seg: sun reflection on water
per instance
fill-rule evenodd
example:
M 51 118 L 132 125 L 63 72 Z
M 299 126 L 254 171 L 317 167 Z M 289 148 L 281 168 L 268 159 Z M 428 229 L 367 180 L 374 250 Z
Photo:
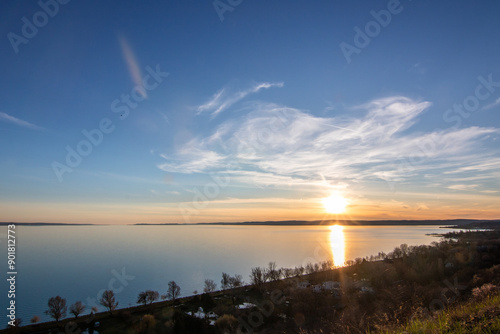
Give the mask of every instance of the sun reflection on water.
M 334 266 L 338 267 L 339 266 L 343 266 L 345 262 L 345 241 L 343 229 L 343 226 L 337 225 L 331 225 L 330 228 L 330 245 L 332 253 L 333 261 Z

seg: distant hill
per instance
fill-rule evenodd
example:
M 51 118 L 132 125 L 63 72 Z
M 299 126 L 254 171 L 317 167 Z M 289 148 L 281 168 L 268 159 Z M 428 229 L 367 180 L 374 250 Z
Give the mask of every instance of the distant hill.
M 258 226 L 327 226 L 337 224 L 347 226 L 411 226 L 424 225 L 443 226 L 455 228 L 478 229 L 476 228 L 489 229 L 500 229 L 500 220 L 451 219 L 447 220 L 316 220 L 310 221 L 296 220 L 274 221 L 258 221 L 236 222 L 209 222 L 188 224 L 176 223 L 137 223 L 131 225 L 235 225 Z M 12 224 L 19 226 L 92 226 L 109 225 L 107 224 L 86 224 L 64 223 L 34 222 L 0 222 L 0 226 L 4 226 Z
M 17 226 L 83 226 L 96 225 L 94 224 L 85 224 L 65 223 L 57 223 L 37 222 L 28 222 L 30 223 L 22 222 L 0 222 L 0 226 L 5 226 L 9 225 L 14 224 Z
M 220 222 L 204 223 L 188 224 L 191 225 L 243 225 L 266 226 L 317 226 L 338 224 L 346 226 L 390 226 L 399 225 L 403 226 L 422 225 L 454 226 L 459 227 L 472 224 L 495 223 L 500 223 L 500 220 L 485 220 L 463 219 L 453 219 L 449 220 L 321 220 L 307 221 L 297 220 L 275 221 L 258 221 L 236 222 Z M 134 225 L 184 225 L 182 224 L 157 224 L 142 223 Z

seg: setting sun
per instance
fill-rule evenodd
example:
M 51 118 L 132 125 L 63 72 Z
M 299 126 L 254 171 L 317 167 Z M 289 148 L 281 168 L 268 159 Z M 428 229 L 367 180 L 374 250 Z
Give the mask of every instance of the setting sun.
M 340 214 L 345 212 L 348 204 L 348 200 L 341 195 L 337 194 L 332 194 L 332 195 L 323 199 L 322 202 L 326 212 L 333 214 Z

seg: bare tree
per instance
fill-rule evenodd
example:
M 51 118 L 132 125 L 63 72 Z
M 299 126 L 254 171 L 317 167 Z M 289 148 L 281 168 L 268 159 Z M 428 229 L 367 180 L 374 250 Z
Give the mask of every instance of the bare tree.
M 38 316 L 33 316 L 30 321 L 32 324 L 38 323 L 40 321 L 40 317 Z
M 49 309 L 45 311 L 45 315 L 46 314 L 53 318 L 58 322 L 59 320 L 60 319 L 66 316 L 67 307 L 66 304 L 66 299 L 63 298 L 59 296 L 55 296 L 57 297 L 51 297 L 48 302 L 48 305 Z
M 312 263 L 308 262 L 306 265 L 305 270 L 306 274 L 309 274 L 314 273 L 314 265 Z
M 81 301 L 78 301 L 76 302 L 70 306 L 70 313 L 72 313 L 77 319 L 79 314 L 83 313 L 86 307 Z
M 269 262 L 268 267 L 265 271 L 265 277 L 266 277 L 268 281 L 278 281 L 281 275 L 280 271 L 277 268 L 276 262 Z
M 102 295 L 99 301 L 101 305 L 102 305 L 108 309 L 110 313 L 114 310 L 115 310 L 119 303 L 115 301 L 114 291 L 110 290 L 105 290 Z
M 222 273 L 222 278 L 221 283 L 222 287 L 224 290 L 229 288 L 233 289 L 242 285 L 243 285 L 242 275 L 236 275 L 233 277 L 226 273 Z M 233 304 L 234 306 L 235 302 L 234 290 L 231 290 L 231 296 Z
M 229 287 L 232 288 L 240 287 L 243 283 L 242 276 L 238 274 L 237 274 L 233 277 L 229 277 L 228 284 L 229 282 Z
M 210 279 L 207 279 L 205 280 L 204 293 L 209 293 L 215 291 L 217 287 L 217 285 L 214 281 Z
M 223 272 L 222 275 L 221 284 L 221 288 L 224 290 L 226 290 L 229 286 L 230 275 L 226 273 Z
M 333 265 L 331 261 L 325 261 L 321 262 L 321 269 L 322 271 L 326 271 L 332 268 Z
M 251 273 L 250 278 L 252 286 L 253 285 L 258 286 L 262 285 L 265 281 L 265 275 L 264 270 L 260 267 L 256 267 L 251 269 Z
M 290 278 L 294 276 L 294 269 L 290 268 L 282 268 L 283 276 L 286 278 Z
M 159 294 L 157 291 L 147 290 L 140 293 L 139 292 L 137 303 L 141 303 L 145 305 L 149 303 L 150 304 L 151 304 L 159 299 Z
M 305 270 L 306 269 L 302 266 L 298 267 L 295 267 L 294 272 L 295 272 L 295 276 L 299 277 L 300 276 L 304 274 Z
M 166 297 L 171 300 L 174 301 L 175 301 L 178 296 L 180 295 L 180 288 L 175 281 L 170 281 L 168 284 L 168 288 Z

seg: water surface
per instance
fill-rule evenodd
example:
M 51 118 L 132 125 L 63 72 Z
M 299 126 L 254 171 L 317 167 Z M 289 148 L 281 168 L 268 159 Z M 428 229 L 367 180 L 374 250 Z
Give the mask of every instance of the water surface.
M 157 290 L 162 294 L 166 293 L 168 281 L 173 280 L 180 284 L 182 296 L 191 295 L 195 290 L 202 291 L 205 278 L 212 279 L 220 285 L 221 273 L 241 274 L 248 283 L 251 267 L 264 266 L 270 261 L 275 261 L 279 267 L 293 267 L 331 259 L 336 265 L 341 265 L 347 260 L 376 254 L 381 251 L 389 252 L 404 242 L 410 245 L 428 244 L 439 239 L 425 234 L 450 231 L 436 226 L 347 226 L 343 227 L 315 226 L 167 226 L 17 226 L 17 281 L 16 302 L 18 315 L 26 325 L 35 314 L 44 320 L 50 320 L 44 313 L 49 298 L 58 295 L 67 299 L 68 305 L 80 300 L 88 306 L 97 305 L 100 311 L 104 308 L 97 303 L 98 295 L 105 289 L 114 289 L 120 307 L 135 305 L 138 293 L 147 289 Z M 3 254 L 7 254 L 5 239 L 2 239 Z M 2 272 L 7 272 L 6 261 L 2 261 Z M 5 306 L 8 302 L 6 294 L 2 294 Z M 7 291 L 7 283 L 3 281 L 2 290 Z M 3 319 L 2 329 L 7 323 L 7 319 Z

